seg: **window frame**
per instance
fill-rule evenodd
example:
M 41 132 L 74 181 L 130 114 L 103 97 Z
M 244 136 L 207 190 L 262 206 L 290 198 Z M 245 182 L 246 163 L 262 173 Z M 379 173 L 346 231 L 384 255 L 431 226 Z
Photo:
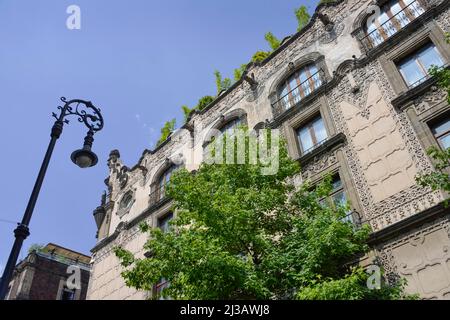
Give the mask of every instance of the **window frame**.
M 397 67 L 397 63 L 405 58 L 410 54 L 418 50 L 426 44 L 431 43 L 436 47 L 442 58 L 444 65 L 448 64 L 450 60 L 450 46 L 446 41 L 445 35 L 439 25 L 434 21 L 429 21 L 426 26 L 414 32 L 404 41 L 402 41 L 392 47 L 379 56 L 379 61 L 389 83 L 397 97 L 407 92 L 416 88 L 409 88 Z
M 368 19 L 371 18 L 372 14 L 365 15 L 364 20 L 363 18 L 361 27 L 363 34 L 362 42 L 366 39 L 370 46 L 369 50 L 375 49 L 385 43 L 391 38 L 418 19 L 429 10 L 426 3 L 421 0 L 414 0 L 408 5 L 405 0 L 389 0 L 383 2 L 381 5 L 380 16 L 371 24 L 375 29 L 369 32 L 369 27 L 367 23 Z M 402 18 L 396 18 L 399 14 L 403 16 L 404 14 L 408 20 L 406 24 L 402 26 Z M 416 16 L 415 15 L 416 10 L 414 3 L 417 4 L 422 12 Z M 378 35 L 377 39 L 380 39 L 380 42 L 375 41 L 371 36 L 372 32 Z M 397 3 L 401 10 L 396 13 L 392 10 Z M 387 20 L 383 22 L 380 21 L 383 14 L 387 15 Z M 385 29 L 390 29 L 393 27 L 395 31 L 392 33 L 388 33 Z M 384 27 L 385 24 L 389 26 Z
M 157 227 L 164 232 L 165 232 L 169 231 L 169 227 L 168 224 L 174 217 L 174 216 L 173 212 L 168 212 L 157 218 Z M 167 224 L 167 228 L 163 228 L 164 224 L 165 223 Z
M 443 64 L 439 67 L 445 65 L 445 60 L 443 56 L 438 49 L 434 43 L 430 41 L 430 42 L 425 43 L 414 51 L 411 52 L 395 62 L 397 68 L 401 75 L 406 86 L 411 89 L 417 86 L 423 82 L 431 76 L 428 71 L 423 64 L 421 57 L 419 54 L 428 47 L 431 47 L 436 53 L 439 58 Z M 414 61 L 416 67 L 418 66 L 423 76 L 418 80 L 410 84 L 405 73 L 401 69 L 401 65 L 406 61 Z
M 324 120 L 320 112 L 313 117 L 308 120 L 304 122 L 298 127 L 295 130 L 297 138 L 297 144 L 300 152 L 300 156 L 303 156 L 311 152 L 328 140 L 331 137 L 328 131 Z M 309 148 L 305 150 L 301 141 L 299 133 L 303 128 L 307 128 L 311 138 L 313 145 Z M 326 138 L 320 141 L 317 141 L 316 133 L 314 129 L 314 123 L 320 119 L 326 134 Z
M 321 73 L 322 67 L 315 62 L 311 61 L 307 63 L 303 64 L 288 75 L 279 83 L 277 90 L 277 103 L 281 103 L 283 105 L 282 109 L 285 111 L 290 109 L 312 94 L 312 93 L 323 85 L 325 80 Z M 309 93 L 306 92 L 303 84 L 308 82 L 308 87 Z M 291 82 L 295 80 L 296 87 L 291 88 Z M 306 78 L 303 82 L 301 79 L 301 75 L 304 74 Z M 298 90 L 298 96 L 294 96 L 293 92 Z M 312 74 L 312 68 L 317 70 Z M 286 88 L 287 92 L 283 94 L 283 93 Z M 286 96 L 288 98 L 286 103 L 285 100 Z
M 446 123 L 444 122 L 449 122 L 450 124 L 450 112 L 448 112 L 435 119 L 434 119 L 428 123 L 429 128 L 433 136 L 435 141 L 439 147 L 443 150 L 446 150 L 440 140 L 442 137 L 450 135 L 450 128 L 442 133 L 438 134 L 435 133 L 435 129 L 434 128 L 438 125 Z

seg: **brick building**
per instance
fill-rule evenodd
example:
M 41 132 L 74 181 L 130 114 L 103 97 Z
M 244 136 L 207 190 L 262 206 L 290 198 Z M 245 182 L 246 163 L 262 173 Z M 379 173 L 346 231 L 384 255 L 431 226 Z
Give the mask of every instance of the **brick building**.
M 27 257 L 16 266 L 6 299 L 11 300 L 85 300 L 88 286 L 90 267 L 90 257 L 75 251 L 50 243 L 44 247 L 29 253 Z M 79 274 L 80 284 L 77 289 L 70 285 L 67 281 L 71 275 Z

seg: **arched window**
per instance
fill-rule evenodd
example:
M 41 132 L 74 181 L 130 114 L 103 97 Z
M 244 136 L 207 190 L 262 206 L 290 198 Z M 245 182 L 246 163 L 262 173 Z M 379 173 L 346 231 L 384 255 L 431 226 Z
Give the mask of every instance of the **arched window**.
M 215 130 L 215 134 L 209 137 L 207 137 L 206 141 L 203 147 L 203 158 L 205 159 L 212 151 L 212 149 L 211 149 L 214 145 L 213 141 L 216 141 L 226 134 L 230 136 L 233 135 L 235 129 L 243 125 L 245 125 L 245 120 L 241 117 L 237 116 L 239 117 L 234 117 L 230 119 L 222 124 L 216 129 Z
M 157 185 L 157 200 L 161 200 L 162 199 L 166 196 L 166 192 L 167 186 L 170 180 L 170 178 L 173 172 L 179 168 L 179 166 L 174 164 L 173 164 L 161 174 L 158 180 Z
M 238 117 L 228 122 L 219 129 L 222 134 L 229 134 L 231 135 L 236 128 L 242 125 L 242 121 L 241 118 Z
M 381 7 L 380 13 L 378 17 L 370 16 L 366 19 L 364 31 L 365 31 L 365 39 L 369 48 L 373 48 L 379 45 L 395 34 L 425 12 L 425 7 L 422 0 L 391 0 Z
M 278 101 L 281 106 L 281 110 L 286 110 L 292 107 L 298 103 L 303 99 L 309 95 L 315 90 L 319 88 L 322 84 L 322 80 L 317 66 L 313 63 L 311 63 L 301 68 L 288 77 L 280 86 L 278 91 L 279 99 Z

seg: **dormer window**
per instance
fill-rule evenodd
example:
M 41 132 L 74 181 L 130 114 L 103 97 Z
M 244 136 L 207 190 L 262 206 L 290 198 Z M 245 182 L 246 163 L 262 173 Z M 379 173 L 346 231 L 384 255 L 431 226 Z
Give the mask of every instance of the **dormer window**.
M 303 99 L 311 94 L 315 90 L 319 88 L 322 84 L 322 80 L 318 69 L 315 64 L 310 64 L 301 68 L 295 72 L 284 81 L 280 87 L 278 92 L 279 98 L 277 102 L 280 106 L 282 110 L 286 110 L 294 106 L 298 103 Z
M 369 48 L 374 48 L 381 44 L 405 27 L 425 12 L 425 7 L 421 0 L 393 0 L 388 2 L 382 6 L 378 17 L 374 16 L 378 13 L 376 11 L 366 19 L 365 33 L 367 35 L 363 38 L 368 41 Z

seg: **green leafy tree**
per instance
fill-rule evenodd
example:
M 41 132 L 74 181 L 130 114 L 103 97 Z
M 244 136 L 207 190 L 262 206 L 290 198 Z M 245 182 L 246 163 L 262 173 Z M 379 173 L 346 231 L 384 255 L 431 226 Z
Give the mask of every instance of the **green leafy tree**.
M 122 273 L 127 285 L 149 291 L 162 277 L 170 282 L 170 286 L 162 291 L 162 296 L 177 299 L 324 299 L 330 298 L 345 299 L 361 299 L 366 298 L 391 299 L 404 297 L 402 284 L 392 287 L 383 284 L 381 290 L 370 290 L 366 288 L 367 274 L 358 267 L 346 267 L 346 263 L 353 261 L 368 250 L 366 242 L 369 232 L 369 227 L 356 228 L 352 223 L 343 220 L 347 212 L 347 206 L 327 205 L 331 188 L 331 177 L 327 177 L 316 188 L 306 183 L 297 188 L 287 179 L 300 172 L 298 163 L 289 158 L 283 141 L 278 158 L 279 170 L 272 175 L 263 175 L 263 164 L 202 164 L 195 175 L 181 168 L 172 176 L 167 193 L 173 200 L 177 218 L 172 221 L 168 233 L 141 223 L 141 231 L 149 232 L 150 237 L 144 248 L 150 253 L 147 258 L 137 259 L 129 252 L 119 247 L 114 249 L 124 268 Z M 225 145 L 231 140 L 226 136 Z M 246 160 L 250 159 L 247 151 Z
M 200 98 L 195 108 L 195 109 L 200 111 L 207 107 L 208 105 L 214 101 L 214 97 L 210 96 L 205 96 L 201 98 Z
M 208 106 L 213 100 L 214 102 L 214 97 L 210 96 L 202 96 L 204 97 L 200 98 L 196 106 L 191 109 L 189 106 L 185 105 L 184 104 L 181 108 L 183 112 L 184 116 L 184 121 L 186 122 L 188 118 L 192 111 L 197 110 L 201 111 L 202 110 Z
M 239 81 L 241 78 L 247 66 L 247 64 L 242 64 L 240 67 L 240 68 L 235 69 L 234 72 L 234 79 L 235 81 Z
M 267 32 L 265 35 L 265 39 L 268 43 L 272 50 L 275 50 L 279 48 L 281 43 L 279 39 L 272 34 L 271 32 Z
M 415 180 L 423 187 L 431 187 L 432 191 L 439 190 L 443 190 L 450 193 L 450 178 L 449 174 L 450 162 L 450 148 L 443 150 L 439 148 L 433 146 L 428 149 L 427 152 L 435 161 L 435 167 L 436 171 L 423 175 L 419 175 Z M 446 201 L 446 205 L 448 205 L 448 198 Z
M 167 121 L 161 129 L 161 135 L 157 143 L 157 147 L 158 146 L 164 142 L 174 130 L 175 128 L 176 123 L 176 119 L 172 119 L 171 121 Z
M 35 244 L 30 245 L 29 250 L 28 248 L 28 253 L 39 252 L 45 252 L 45 248 L 44 250 L 45 245 L 41 244 L 33 243 Z
M 221 73 L 217 70 L 216 71 L 215 69 L 214 74 L 216 81 L 217 93 L 219 94 L 222 90 L 226 90 L 231 87 L 232 83 L 230 78 L 222 78 L 222 77 Z
M 307 7 L 304 5 L 302 5 L 302 6 L 296 9 L 295 8 L 295 13 L 298 24 L 298 28 L 297 31 L 299 31 L 303 29 L 308 23 L 310 19 L 310 15 L 309 15 Z
M 258 51 L 253 55 L 252 60 L 254 62 L 261 62 L 266 59 L 266 58 L 270 56 L 271 52 L 263 51 Z
M 183 105 L 182 107 L 181 105 L 182 112 L 183 110 L 184 118 L 184 122 L 186 122 L 189 116 L 194 109 L 189 108 L 187 105 Z

